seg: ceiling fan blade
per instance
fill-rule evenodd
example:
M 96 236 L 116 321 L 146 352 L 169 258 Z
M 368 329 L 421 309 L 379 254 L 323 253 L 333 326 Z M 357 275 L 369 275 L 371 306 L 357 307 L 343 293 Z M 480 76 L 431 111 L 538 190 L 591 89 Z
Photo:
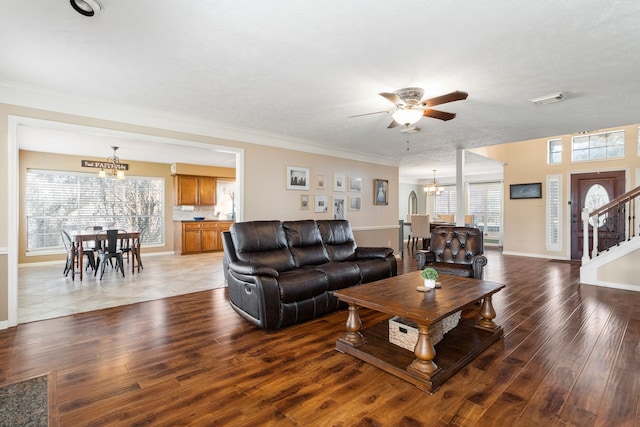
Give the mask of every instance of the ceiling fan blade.
M 392 121 L 387 128 L 389 128 L 387 129 L 393 128 L 399 125 L 399 123 L 394 120 L 392 120 Z
M 454 91 L 454 92 L 425 100 L 421 102 L 422 105 L 430 107 L 447 103 L 466 99 L 468 96 L 468 92 L 458 91 Z
M 400 97 L 396 94 L 394 93 L 382 92 L 378 94 L 396 105 L 403 105 L 404 103 Z
M 360 114 L 356 115 L 348 116 L 348 118 L 352 118 L 365 116 L 377 114 L 386 113 L 390 113 L 394 111 L 395 110 L 384 110 L 386 111 L 381 111 L 368 113 Z
M 445 121 L 451 120 L 455 118 L 457 114 L 436 110 L 430 109 L 426 109 L 423 114 L 423 116 L 428 117 L 439 119 Z

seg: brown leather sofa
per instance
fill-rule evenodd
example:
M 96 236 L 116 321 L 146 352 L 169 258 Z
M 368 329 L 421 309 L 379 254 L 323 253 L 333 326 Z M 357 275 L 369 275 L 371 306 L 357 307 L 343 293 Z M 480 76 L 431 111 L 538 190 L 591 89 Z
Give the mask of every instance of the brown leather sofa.
M 225 272 L 228 285 L 230 304 L 240 315 L 261 328 L 271 330 L 315 318 L 343 306 L 332 293 L 336 290 L 397 275 L 397 264 L 391 248 L 357 247 L 348 220 L 303 220 L 299 221 L 252 221 L 233 224 L 229 232 L 223 234 Z
M 444 226 L 435 228 L 431 233 L 430 246 L 429 251 L 420 251 L 415 254 L 419 271 L 429 266 L 435 269 L 440 273 L 482 279 L 484 267 L 487 263 L 487 259 L 483 254 L 483 234 L 478 228 L 470 227 L 450 227 Z

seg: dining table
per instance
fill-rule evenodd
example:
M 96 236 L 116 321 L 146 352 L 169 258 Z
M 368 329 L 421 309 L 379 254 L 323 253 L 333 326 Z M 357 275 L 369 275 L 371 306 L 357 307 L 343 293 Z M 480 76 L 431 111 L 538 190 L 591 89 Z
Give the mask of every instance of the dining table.
M 72 241 L 72 255 L 74 258 L 77 254 L 79 280 L 83 281 L 83 257 L 84 253 L 83 242 L 90 241 L 100 241 L 107 240 L 107 234 L 96 230 L 72 230 L 68 232 Z M 118 240 L 129 240 L 132 256 L 131 269 L 132 275 L 137 270 L 139 273 L 141 264 L 140 231 L 132 230 L 118 230 Z M 72 263 L 71 276 L 75 281 L 75 263 Z

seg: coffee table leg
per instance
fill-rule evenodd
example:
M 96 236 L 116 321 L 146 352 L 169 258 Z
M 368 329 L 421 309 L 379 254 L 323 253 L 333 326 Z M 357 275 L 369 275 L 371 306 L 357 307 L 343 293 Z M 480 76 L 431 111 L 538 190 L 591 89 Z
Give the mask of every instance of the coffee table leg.
M 492 297 L 493 296 L 489 295 L 484 298 L 480 311 L 481 318 L 477 323 L 476 327 L 492 331 L 496 329 L 497 327 L 493 320 L 496 316 L 496 313 L 493 307 L 492 302 Z
M 348 310 L 348 316 L 346 324 L 346 329 L 347 331 L 343 337 L 339 338 L 339 341 L 354 347 L 364 344 L 366 340 L 360 332 L 362 325 L 361 320 L 359 316 L 359 307 L 355 304 L 350 303 Z
M 431 341 L 431 334 L 428 326 L 419 325 L 418 339 L 414 351 L 416 358 L 407 369 L 428 377 L 440 370 L 440 369 L 433 360 L 436 355 L 435 349 Z

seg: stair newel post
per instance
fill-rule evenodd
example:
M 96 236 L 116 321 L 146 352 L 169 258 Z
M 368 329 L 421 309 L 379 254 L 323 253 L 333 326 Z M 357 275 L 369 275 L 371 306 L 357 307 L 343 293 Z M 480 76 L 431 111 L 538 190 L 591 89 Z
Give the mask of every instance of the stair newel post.
M 582 212 L 583 230 L 583 251 L 582 264 L 584 265 L 589 262 L 590 258 L 589 257 L 589 237 L 588 233 L 589 229 L 589 212 L 587 208 L 583 208 Z M 594 235 L 598 235 L 595 232 Z

